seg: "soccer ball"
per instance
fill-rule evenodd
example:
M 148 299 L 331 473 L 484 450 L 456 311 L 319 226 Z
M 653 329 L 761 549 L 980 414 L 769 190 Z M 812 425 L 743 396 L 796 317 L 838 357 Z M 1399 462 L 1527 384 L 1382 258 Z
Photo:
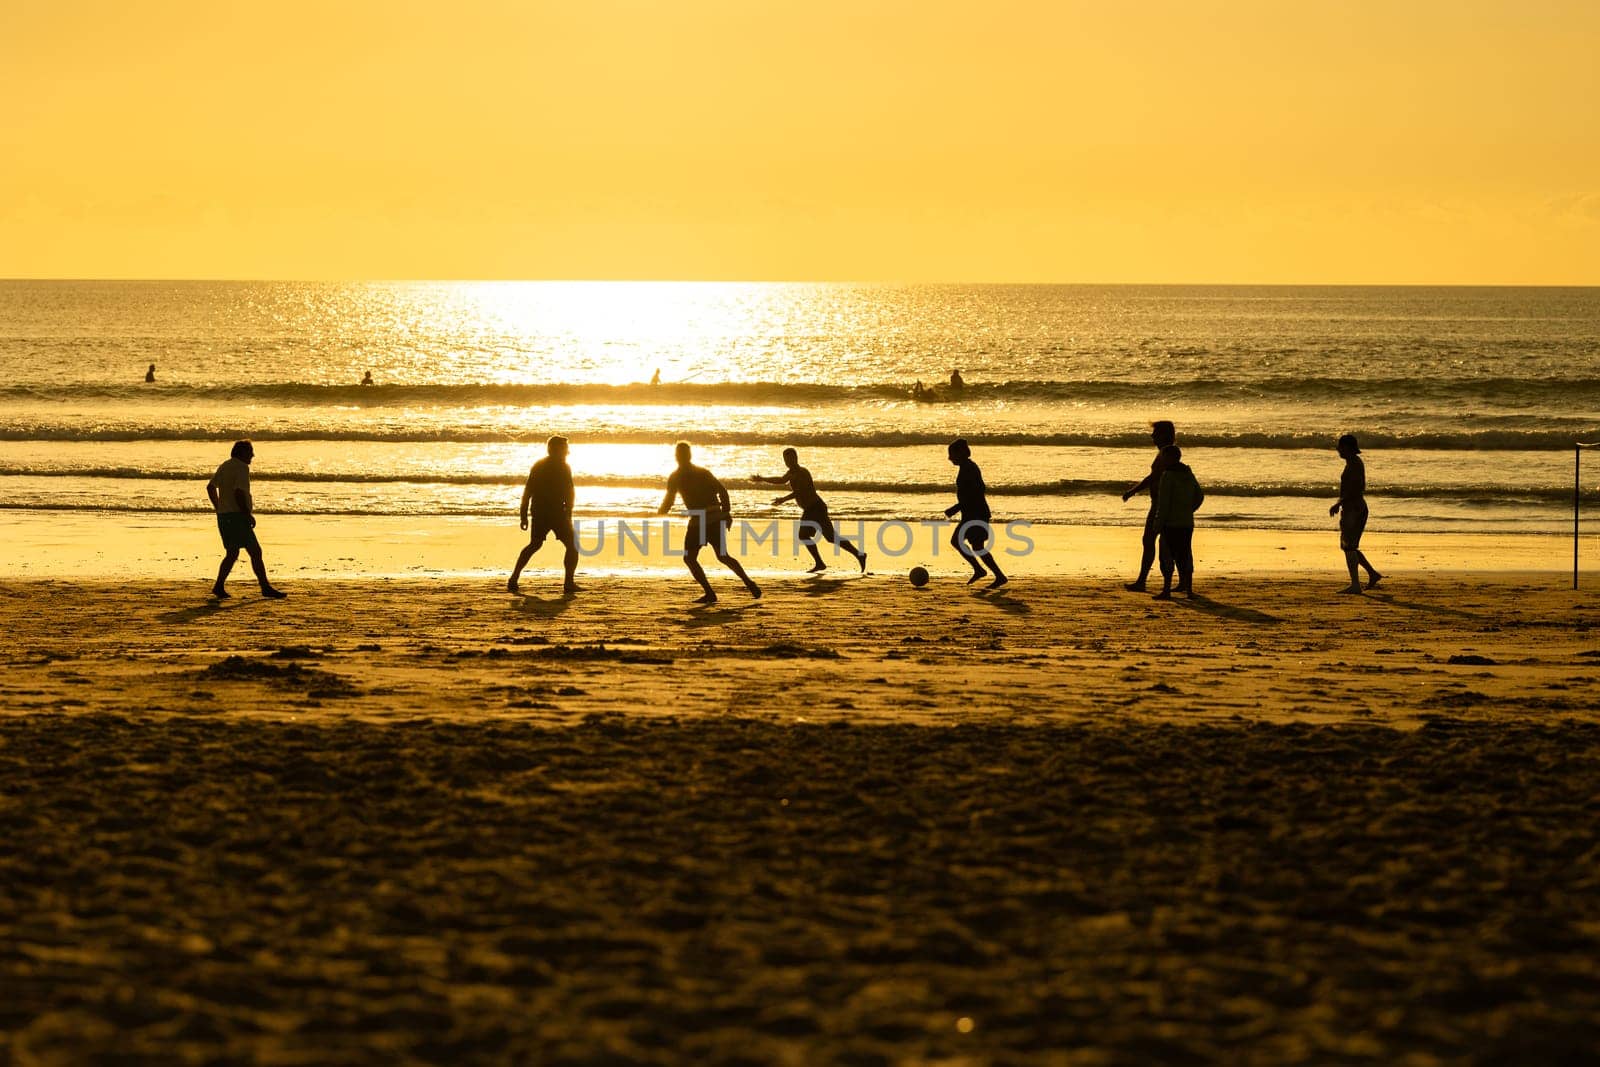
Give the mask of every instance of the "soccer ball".
M 920 588 L 926 585 L 929 580 L 929 573 L 925 567 L 917 566 L 911 569 L 909 573 L 909 580 L 914 587 Z

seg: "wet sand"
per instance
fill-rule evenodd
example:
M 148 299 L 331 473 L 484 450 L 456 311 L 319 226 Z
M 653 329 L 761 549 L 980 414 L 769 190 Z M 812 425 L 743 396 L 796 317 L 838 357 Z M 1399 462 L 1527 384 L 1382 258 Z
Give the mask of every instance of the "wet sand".
M 554 597 L 542 572 L 515 598 L 489 582 L 287 582 L 289 601 L 207 601 L 203 583 L 106 586 L 74 580 L 0 582 L 5 671 L 0 687 L 0 1050 L 14 1062 L 488 1063 L 705 1062 L 734 1063 L 1579 1062 L 1600 1042 L 1600 878 L 1594 828 L 1600 797 L 1600 605 L 1553 574 L 1402 574 L 1369 597 L 1337 597 L 1338 582 L 1216 576 L 1194 601 L 1157 604 L 1104 580 L 1022 578 L 1001 594 L 875 577 L 777 580 L 755 605 L 716 575 L 723 603 L 692 610 L 688 580 L 594 579 L 572 600 Z

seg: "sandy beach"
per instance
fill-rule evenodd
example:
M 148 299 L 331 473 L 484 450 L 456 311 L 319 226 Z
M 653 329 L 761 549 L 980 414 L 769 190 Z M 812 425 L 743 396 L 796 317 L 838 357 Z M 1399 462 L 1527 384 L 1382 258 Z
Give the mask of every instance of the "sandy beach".
M 593 578 L 570 600 L 543 589 L 511 597 L 493 581 L 286 581 L 290 600 L 208 602 L 201 584 L 7 580 L 0 587 L 0 626 L 8 640 L 0 748 L 4 777 L 2 1048 L 15 1063 L 379 1062 L 717 1063 L 1572 1062 L 1593 1052 L 1600 992 L 1593 816 L 1600 780 L 1597 605 L 1554 572 L 1401 574 L 1368 597 L 1336 597 L 1334 581 L 1218 575 L 1192 600 L 1159 605 L 1102 579 L 1040 577 L 976 594 L 945 578 L 918 592 L 896 576 L 774 579 L 759 604 L 732 591 L 714 609 L 690 609 L 688 579 Z

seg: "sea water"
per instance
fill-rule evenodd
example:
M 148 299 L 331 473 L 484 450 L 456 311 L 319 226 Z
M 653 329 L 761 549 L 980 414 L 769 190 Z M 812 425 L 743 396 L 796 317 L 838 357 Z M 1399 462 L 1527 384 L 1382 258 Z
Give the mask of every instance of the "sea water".
M 0 508 L 121 512 L 207 512 L 203 484 L 237 437 L 256 441 L 256 504 L 263 513 L 430 515 L 514 515 L 527 469 L 552 433 L 570 437 L 579 516 L 644 516 L 659 504 L 676 440 L 694 443 L 696 460 L 724 478 L 741 516 L 787 515 L 749 475 L 782 473 L 781 449 L 796 446 L 837 517 L 933 518 L 954 499 L 945 443 L 965 436 L 984 473 L 997 517 L 1044 523 L 1140 524 L 1145 507 L 1119 496 L 1150 468 L 1149 421 L 1169 418 L 1208 497 L 1199 520 L 1217 526 L 1324 529 L 1342 465 L 1331 448 L 1340 432 L 1357 433 L 1366 459 L 1373 530 L 1555 532 L 1571 526 L 1574 441 L 1600 438 L 1600 289 L 1503 288 L 1134 286 L 911 286 L 685 283 L 293 283 L 0 281 Z M 1587 499 L 1600 481 L 1600 453 L 1583 479 Z M 957 392 L 946 383 L 956 368 L 968 384 Z

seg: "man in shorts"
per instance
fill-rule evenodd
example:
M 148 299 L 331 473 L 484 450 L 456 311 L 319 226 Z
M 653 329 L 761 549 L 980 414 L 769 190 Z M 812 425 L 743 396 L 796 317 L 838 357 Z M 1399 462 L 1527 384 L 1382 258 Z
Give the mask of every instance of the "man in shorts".
M 827 568 L 817 547 L 818 539 L 834 544 L 857 559 L 860 570 L 865 571 L 866 553 L 838 535 L 831 520 L 827 506 L 815 489 L 813 479 L 808 469 L 798 464 L 797 452 L 793 447 L 784 449 L 782 456 L 787 468 L 785 475 L 773 477 L 753 475 L 751 480 L 768 484 L 787 484 L 792 492 L 773 500 L 774 506 L 793 499 L 802 509 L 798 534 L 815 561 L 807 573 L 819 573 Z
M 571 515 L 575 496 L 572 473 L 567 462 L 568 440 L 556 434 L 547 440 L 547 456 L 534 463 L 529 473 L 519 509 L 520 529 L 531 530 L 529 543 L 522 549 L 507 584 L 508 592 L 519 593 L 519 576 L 534 554 L 551 534 L 565 546 L 563 593 L 570 594 L 578 591 L 574 578 L 578 557 L 575 534 Z
M 730 504 L 727 490 L 711 472 L 691 463 L 691 446 L 686 442 L 679 442 L 674 450 L 678 467 L 669 477 L 665 496 L 657 514 L 667 514 L 680 493 L 689 514 L 683 550 L 685 564 L 704 592 L 694 603 L 712 605 L 717 599 L 698 560 L 699 550 L 710 545 L 719 560 L 739 577 L 752 597 L 759 599 L 763 592 L 726 548 L 726 528 L 730 522 Z
M 979 466 L 971 459 L 970 447 L 966 439 L 957 439 L 948 445 L 947 454 L 950 462 L 958 468 L 956 483 L 957 503 L 944 510 L 947 517 L 960 517 L 950 543 L 974 570 L 967 584 L 971 585 L 986 576 L 985 566 L 994 574 L 988 588 L 997 588 L 1007 584 L 1008 579 L 986 546 L 990 532 L 991 511 L 986 499 L 986 489 Z
M 1340 546 L 1345 556 L 1350 582 L 1340 593 L 1361 595 L 1363 591 L 1359 578 L 1358 568 L 1364 568 L 1368 574 L 1367 589 L 1375 588 L 1384 577 L 1372 567 L 1360 547 L 1369 512 L 1364 498 L 1365 486 L 1365 470 L 1355 434 L 1344 434 L 1337 440 L 1336 451 L 1346 461 L 1341 479 L 1339 499 L 1330 507 L 1329 514 L 1340 516 Z
M 250 487 L 249 468 L 254 456 L 253 445 L 248 439 L 234 442 L 230 458 L 221 464 L 205 487 L 216 514 L 217 523 L 225 551 L 212 592 L 213 598 L 224 599 L 231 597 L 225 588 L 225 582 L 242 549 L 248 554 L 263 597 L 270 599 L 283 599 L 288 595 L 272 587 L 266 572 L 262 550 L 255 533 L 256 524 Z

